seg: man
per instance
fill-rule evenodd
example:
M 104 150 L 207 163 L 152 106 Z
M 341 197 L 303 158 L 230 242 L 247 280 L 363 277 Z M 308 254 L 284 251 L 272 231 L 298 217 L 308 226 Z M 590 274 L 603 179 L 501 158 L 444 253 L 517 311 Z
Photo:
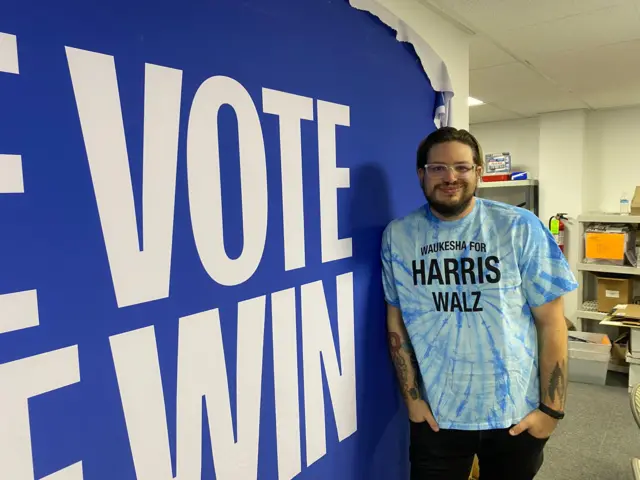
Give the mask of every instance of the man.
M 386 228 L 382 240 L 383 282 L 386 297 L 389 346 L 410 419 L 411 439 L 411 480 L 467 480 L 475 454 L 479 458 L 481 479 L 533 479 L 542 464 L 543 447 L 563 416 L 567 384 L 567 335 L 562 296 L 578 287 L 566 261 L 550 233 L 535 215 L 521 208 L 474 197 L 482 171 L 481 151 L 476 140 L 468 131 L 446 127 L 435 131 L 420 144 L 417 153 L 417 174 L 428 203 L 407 216 L 393 221 Z

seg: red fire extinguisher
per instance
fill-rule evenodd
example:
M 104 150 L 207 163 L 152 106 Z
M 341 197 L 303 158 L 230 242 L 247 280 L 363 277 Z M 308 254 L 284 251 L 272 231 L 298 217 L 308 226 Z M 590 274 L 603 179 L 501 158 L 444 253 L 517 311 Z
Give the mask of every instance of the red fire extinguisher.
M 568 220 L 565 213 L 559 213 L 549 219 L 549 228 L 561 251 L 564 253 L 565 239 L 565 225 L 564 220 Z

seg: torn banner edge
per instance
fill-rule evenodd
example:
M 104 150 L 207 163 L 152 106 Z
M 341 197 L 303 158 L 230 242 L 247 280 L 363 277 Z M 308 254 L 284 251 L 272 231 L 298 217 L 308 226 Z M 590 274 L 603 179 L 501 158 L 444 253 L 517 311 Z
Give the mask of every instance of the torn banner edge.
M 433 50 L 429 44 L 408 25 L 385 7 L 377 0 L 349 0 L 349 5 L 358 10 L 365 11 L 375 16 L 386 25 L 396 31 L 396 40 L 412 44 L 415 51 L 418 56 L 432 87 L 436 93 L 436 102 L 434 116 L 434 122 L 437 128 L 452 125 L 451 103 L 454 93 L 450 76 L 446 65 L 439 55 Z

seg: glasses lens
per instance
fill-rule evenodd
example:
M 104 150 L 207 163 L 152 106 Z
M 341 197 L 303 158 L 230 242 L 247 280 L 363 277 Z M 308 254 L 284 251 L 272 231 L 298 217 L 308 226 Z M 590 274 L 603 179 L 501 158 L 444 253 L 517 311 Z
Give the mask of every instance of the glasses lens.
M 442 177 L 446 175 L 450 169 L 452 170 L 457 177 L 464 177 L 469 175 L 473 171 L 474 167 L 470 165 L 466 164 L 461 164 L 452 166 L 440 164 L 429 164 L 424 166 L 428 175 L 435 177 Z
M 470 173 L 473 169 L 474 168 L 468 165 L 458 165 L 454 167 L 457 176 L 462 177 L 469 175 Z
M 426 169 L 428 174 L 435 177 L 439 177 L 443 176 L 447 173 L 448 169 L 448 167 L 444 165 L 440 165 L 433 164 L 429 165 L 426 165 Z

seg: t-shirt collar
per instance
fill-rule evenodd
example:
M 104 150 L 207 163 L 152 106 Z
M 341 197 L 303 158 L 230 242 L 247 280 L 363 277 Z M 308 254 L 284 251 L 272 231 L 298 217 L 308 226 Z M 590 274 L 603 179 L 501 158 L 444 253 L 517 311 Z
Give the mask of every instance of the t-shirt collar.
M 475 200 L 474 206 L 471 212 L 464 217 L 457 220 L 449 221 L 442 220 L 433 214 L 429 205 L 429 202 L 427 201 L 424 206 L 424 210 L 426 218 L 431 222 L 437 223 L 440 228 L 452 228 L 460 226 L 472 221 L 475 216 L 476 216 L 481 203 L 481 199 L 476 197 Z

